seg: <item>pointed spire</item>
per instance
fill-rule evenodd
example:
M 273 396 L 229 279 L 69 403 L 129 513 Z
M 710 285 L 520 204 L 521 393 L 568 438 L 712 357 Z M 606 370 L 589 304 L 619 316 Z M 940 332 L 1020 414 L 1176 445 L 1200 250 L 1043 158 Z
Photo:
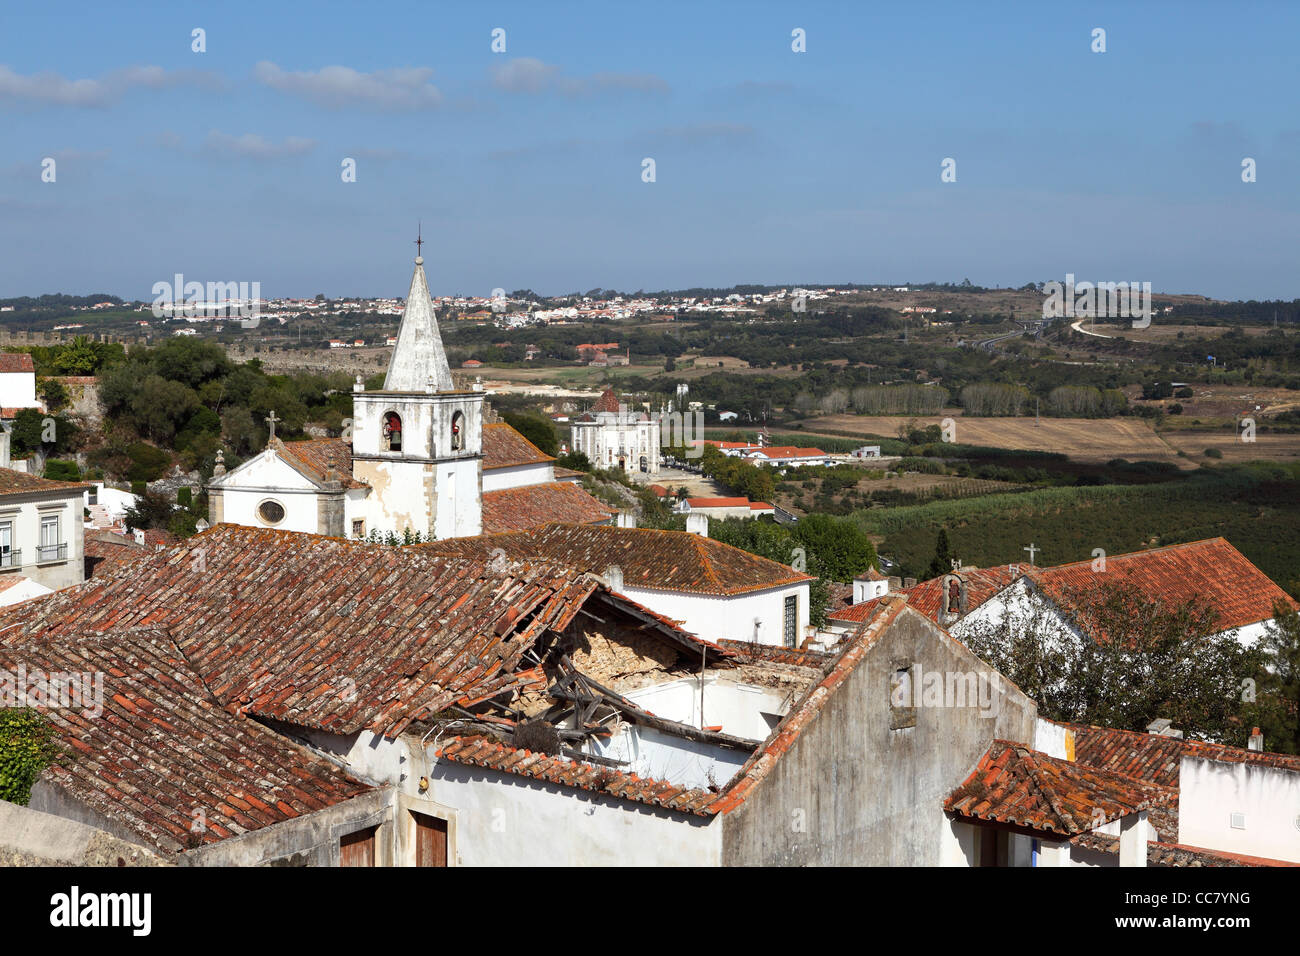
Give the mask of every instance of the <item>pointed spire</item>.
M 431 380 L 436 391 L 451 391 L 455 388 L 441 338 L 423 267 L 423 255 L 416 255 L 414 272 L 395 346 L 383 388 L 387 391 L 423 392 Z M 417 242 L 422 244 L 422 233 Z

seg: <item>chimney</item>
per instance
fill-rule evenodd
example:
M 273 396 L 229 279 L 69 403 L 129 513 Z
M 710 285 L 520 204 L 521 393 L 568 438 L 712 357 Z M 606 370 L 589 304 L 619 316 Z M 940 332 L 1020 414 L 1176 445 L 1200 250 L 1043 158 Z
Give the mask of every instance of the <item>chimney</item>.
M 708 537 L 708 528 L 709 520 L 707 515 L 698 513 L 688 513 L 686 517 L 686 531 L 689 533 L 697 534 L 703 537 Z
M 636 528 L 637 524 L 637 520 L 635 514 L 629 511 L 624 510 L 617 513 L 617 527 L 624 528 Z
M 9 468 L 11 464 L 11 438 L 9 427 L 7 426 L 0 430 L 0 467 Z
M 911 588 L 915 586 L 917 582 L 915 578 L 909 577 L 903 578 L 903 588 Z
M 605 583 L 610 590 L 617 592 L 623 591 L 623 573 L 621 567 L 617 565 L 611 565 L 607 567 L 604 575 Z
M 1264 752 L 1264 738 L 1259 727 L 1254 727 L 1248 741 L 1248 749 L 1251 751 L 1260 752 Z
M 1157 718 L 1150 723 L 1146 729 L 1148 733 L 1155 735 L 1181 739 L 1183 736 L 1183 731 L 1173 728 L 1171 720 L 1164 718 Z
M 141 529 L 135 529 L 133 532 L 133 536 L 136 543 L 143 546 L 145 543 L 145 532 Z

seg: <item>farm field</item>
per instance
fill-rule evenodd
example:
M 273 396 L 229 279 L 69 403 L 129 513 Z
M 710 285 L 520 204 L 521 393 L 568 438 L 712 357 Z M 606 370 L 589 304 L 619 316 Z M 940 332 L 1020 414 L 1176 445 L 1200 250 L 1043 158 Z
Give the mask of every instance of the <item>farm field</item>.
M 954 413 L 957 443 L 969 445 L 1062 453 L 1082 461 L 1107 461 L 1113 459 L 1186 461 L 1177 457 L 1177 450 L 1164 441 L 1146 420 L 1134 418 L 1094 419 L 1041 418 L 1037 425 L 1033 418 L 968 418 Z M 801 423 L 805 432 L 839 435 L 896 437 L 900 427 L 915 423 L 921 426 L 939 425 L 945 416 L 874 416 L 834 415 L 807 419 Z

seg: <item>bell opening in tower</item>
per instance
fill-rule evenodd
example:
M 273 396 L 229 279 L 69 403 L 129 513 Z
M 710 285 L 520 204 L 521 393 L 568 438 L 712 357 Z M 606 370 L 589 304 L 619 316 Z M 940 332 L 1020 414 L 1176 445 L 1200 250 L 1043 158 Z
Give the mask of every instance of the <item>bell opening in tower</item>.
M 383 434 L 388 451 L 402 451 L 402 424 L 400 416 L 393 412 L 389 412 L 384 415 L 383 426 Z

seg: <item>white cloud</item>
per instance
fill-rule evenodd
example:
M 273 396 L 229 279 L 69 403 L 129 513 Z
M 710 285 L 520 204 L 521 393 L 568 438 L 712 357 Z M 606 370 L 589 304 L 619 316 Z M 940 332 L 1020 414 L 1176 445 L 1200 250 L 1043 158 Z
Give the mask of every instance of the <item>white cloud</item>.
M 317 145 L 314 140 L 297 137 L 288 137 L 278 145 L 256 134 L 247 133 L 237 137 L 214 129 L 208 135 L 204 144 L 205 149 L 210 152 L 259 160 L 268 160 L 300 155 L 310 152 Z
M 662 78 L 649 74 L 597 73 L 586 77 L 565 76 L 559 67 L 531 57 L 522 57 L 494 67 L 492 81 L 495 87 L 506 92 L 532 94 L 555 92 L 568 96 L 574 96 L 613 90 L 644 92 L 666 92 L 670 88 Z
M 218 87 L 221 81 L 213 74 L 193 71 L 169 71 L 157 66 L 134 66 L 109 72 L 97 79 L 70 79 L 53 72 L 46 72 L 26 75 L 17 73 L 5 66 L 0 66 L 0 104 L 55 105 L 78 107 L 105 107 L 116 101 L 124 94 L 135 89 L 164 89 L 187 85 Z
M 328 66 L 314 72 L 287 72 L 271 61 L 261 61 L 254 67 L 253 76 L 260 83 L 283 92 L 302 97 L 327 108 L 336 109 L 354 106 L 368 106 L 387 111 L 410 111 L 436 108 L 443 103 L 443 94 L 429 81 L 433 71 L 428 68 L 402 68 L 363 73 L 344 66 Z

